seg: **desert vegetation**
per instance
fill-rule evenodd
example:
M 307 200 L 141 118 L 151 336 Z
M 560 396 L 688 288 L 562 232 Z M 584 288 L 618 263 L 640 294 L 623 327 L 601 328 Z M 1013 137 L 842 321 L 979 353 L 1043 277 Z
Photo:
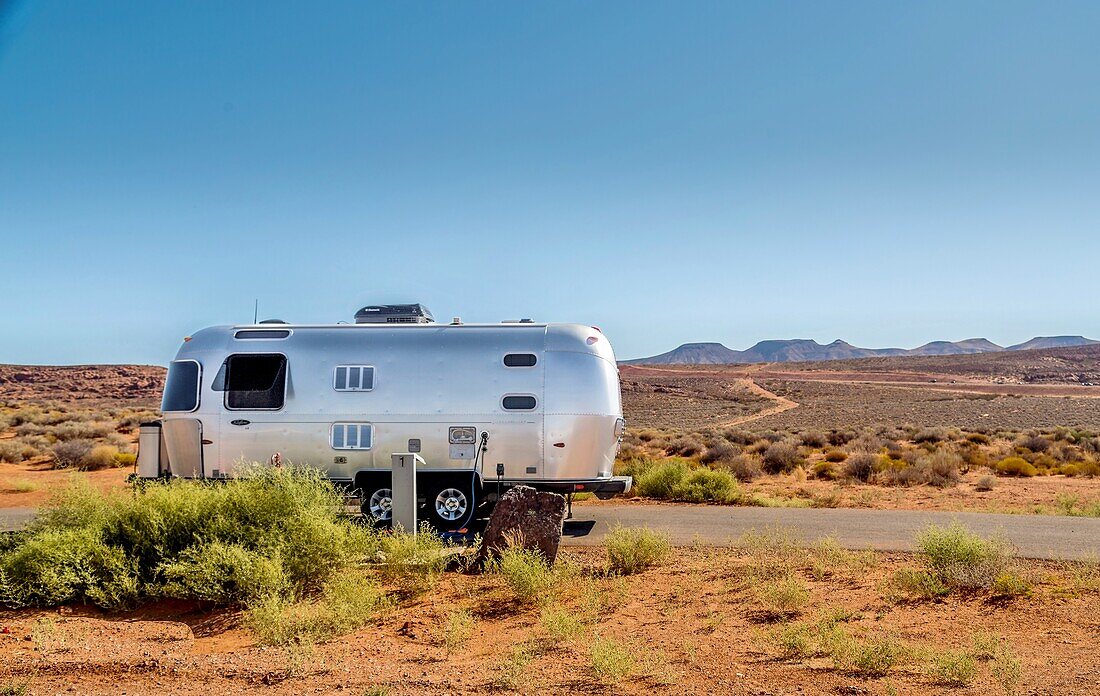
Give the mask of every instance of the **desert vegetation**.
M 94 497 L 81 508 L 66 495 L 39 526 L 7 541 L 0 557 L 7 605 L 24 606 L 0 614 L 14 640 L 0 640 L 7 683 L 32 693 L 62 691 L 77 678 L 86 691 L 184 687 L 198 679 L 203 688 L 233 691 L 251 683 L 403 695 L 419 691 L 675 693 L 790 687 L 810 682 L 822 690 L 921 693 L 972 687 L 984 693 L 1089 693 L 1088 669 L 1047 671 L 1047 659 L 1090 660 L 1091 630 L 1075 618 L 1096 611 L 1100 600 L 1100 567 L 1094 562 L 1057 563 L 1020 560 L 1003 541 L 981 538 L 958 526 L 925 529 L 913 555 L 844 550 L 830 539 L 809 543 L 781 527 L 744 534 L 731 548 L 672 548 L 661 534 L 644 529 L 617 528 L 599 549 L 567 549 L 554 565 L 533 553 L 510 547 L 483 574 L 467 572 L 466 553 L 425 532 L 415 537 L 357 527 L 333 513 L 328 485 L 307 473 L 274 471 L 262 486 L 236 481 L 213 491 L 200 484 L 153 486 L 136 496 L 154 496 L 140 514 L 126 497 Z M 81 571 L 106 559 L 130 569 L 129 582 L 110 583 Z M 191 625 L 218 627 L 201 638 L 165 617 L 165 612 L 192 612 Z M 53 537 L 64 532 L 84 535 L 76 554 L 59 553 Z M 1060 640 L 1033 651 L 1043 625 L 1058 625 Z M 84 601 L 110 608 L 106 614 L 55 610 Z M 96 676 L 102 664 L 124 665 L 121 673 Z M 277 511 L 249 525 L 255 506 Z M 287 520 L 304 521 L 305 530 L 290 538 Z M 233 654 L 232 671 L 211 656 Z M 908 575 L 936 592 L 913 591 Z M 74 524 L 74 512 L 100 521 Z M 156 663 L 148 663 L 150 647 L 160 644 Z M 148 521 L 181 519 L 159 529 Z M 95 652 L 81 647 L 95 634 Z M 309 559 L 291 559 L 308 546 Z M 271 566 L 260 571 L 261 555 Z
M 45 466 L 62 469 L 95 470 L 116 467 L 132 467 L 136 460 L 137 427 L 143 422 L 156 419 L 158 415 L 155 411 L 123 406 L 106 406 L 78 405 L 47 401 L 43 402 L 12 402 L 0 405 L 0 462 Z
M 947 490 L 959 486 L 968 476 L 975 491 L 990 491 L 1006 479 L 1057 477 L 1064 479 L 1100 479 L 1100 434 L 1087 430 L 1057 428 L 1046 431 L 969 430 L 905 425 L 895 427 L 784 431 L 711 428 L 693 431 L 647 428 L 629 428 L 619 453 L 618 472 L 635 477 L 635 496 L 700 503 L 834 507 L 840 503 L 842 493 L 856 490 L 925 487 Z M 1100 512 L 1100 494 L 1095 497 L 1060 493 L 1045 506 L 1020 511 L 1095 516 Z M 747 484 L 771 476 L 783 477 L 789 491 L 798 491 L 799 482 L 814 481 L 834 483 L 833 491 L 781 498 L 763 494 Z

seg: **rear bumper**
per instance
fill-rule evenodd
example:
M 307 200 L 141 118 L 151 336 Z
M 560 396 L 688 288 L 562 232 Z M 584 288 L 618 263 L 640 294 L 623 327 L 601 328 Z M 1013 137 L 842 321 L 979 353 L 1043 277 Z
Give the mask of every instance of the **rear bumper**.
M 585 492 L 594 494 L 601 499 L 608 499 L 616 495 L 627 493 L 632 489 L 632 478 L 628 476 L 616 476 L 608 479 L 596 479 L 565 481 L 508 481 L 508 485 L 526 485 L 538 489 L 563 494 Z M 486 481 L 486 487 L 491 487 L 492 481 Z

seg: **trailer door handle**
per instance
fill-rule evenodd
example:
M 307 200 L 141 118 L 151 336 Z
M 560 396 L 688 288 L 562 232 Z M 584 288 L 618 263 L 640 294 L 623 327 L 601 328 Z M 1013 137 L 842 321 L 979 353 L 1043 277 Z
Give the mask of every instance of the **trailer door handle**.
M 240 419 L 231 420 L 231 424 L 237 426 L 245 426 L 250 424 L 250 420 Z

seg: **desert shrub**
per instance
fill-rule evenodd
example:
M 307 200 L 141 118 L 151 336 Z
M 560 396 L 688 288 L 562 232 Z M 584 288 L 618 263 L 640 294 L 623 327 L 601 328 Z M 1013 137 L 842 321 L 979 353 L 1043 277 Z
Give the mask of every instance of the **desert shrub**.
M 994 488 L 996 481 L 995 477 L 988 475 L 980 476 L 975 483 L 975 490 L 985 492 L 990 491 Z
M 77 481 L 60 493 L 12 548 L 0 553 L 0 573 L 15 590 L 9 602 L 18 605 L 49 605 L 82 600 L 105 606 L 117 606 L 134 598 L 166 596 L 189 599 L 207 599 L 211 591 L 227 602 L 243 601 L 266 591 L 294 597 L 319 587 L 337 572 L 366 556 L 376 544 L 376 535 L 340 516 L 341 495 L 317 472 L 290 468 L 278 469 L 263 467 L 250 471 L 251 478 L 215 483 L 180 481 L 145 486 L 133 494 L 105 493 Z M 270 587 L 243 576 L 252 571 Z M 226 572 L 233 577 L 229 584 L 222 582 Z
M 983 433 L 977 432 L 971 432 L 966 435 L 966 440 L 969 442 L 980 445 L 984 445 L 989 444 L 991 440 L 989 436 Z
M 793 575 L 789 575 L 778 580 L 761 584 L 756 587 L 754 593 L 762 614 L 770 619 L 791 617 L 800 614 L 810 599 L 810 594 L 808 589 L 802 581 Z
M 759 457 L 749 454 L 742 454 L 728 460 L 720 462 L 718 466 L 721 469 L 727 471 L 739 481 L 744 482 L 749 482 L 754 480 L 762 474 L 762 467 Z
M 435 587 L 447 565 L 446 551 L 449 545 L 436 535 L 427 523 L 422 523 L 420 533 L 414 535 L 400 532 L 381 536 L 379 541 L 377 555 L 383 581 L 395 585 L 402 591 L 411 595 L 421 594 Z
M 917 599 L 930 600 L 949 594 L 950 590 L 936 575 L 929 571 L 909 568 L 901 568 L 890 579 L 889 584 L 892 590 L 896 590 L 903 595 Z
M 686 461 L 673 459 L 659 462 L 646 462 L 636 470 L 634 487 L 638 495 L 657 499 L 680 500 L 691 502 L 707 502 L 730 503 L 735 502 L 739 496 L 739 487 L 729 472 L 702 468 L 692 469 Z
M 704 446 L 697 438 L 690 436 L 683 436 L 674 440 L 667 445 L 665 449 L 668 454 L 688 457 L 696 455 L 700 453 L 704 450 Z
M 14 440 L 0 441 L 0 461 L 11 463 L 18 463 L 24 460 L 23 454 L 24 446 L 21 442 Z
M 1031 463 L 1020 457 L 1010 456 L 997 462 L 994 466 L 994 470 L 1003 475 L 1009 476 L 1030 477 L 1038 475 L 1038 470 Z
M 444 648 L 449 655 L 467 642 L 472 634 L 476 621 L 472 614 L 466 609 L 457 609 L 447 613 L 438 623 L 435 628 L 435 636 L 438 644 Z
M 354 572 L 347 572 L 333 577 L 324 584 L 319 597 L 311 600 L 291 602 L 279 594 L 268 595 L 253 603 L 244 614 L 245 624 L 255 633 L 260 643 L 269 645 L 310 644 L 326 641 L 355 629 L 374 619 L 377 615 L 393 607 L 393 601 L 377 582 Z
M 846 460 L 844 464 L 844 475 L 846 478 L 865 482 L 870 479 L 875 470 L 877 459 L 874 455 L 862 452 L 853 455 Z
M 803 459 L 795 445 L 786 441 L 770 444 L 763 454 L 763 469 L 769 473 L 789 472 L 802 464 Z
M 540 624 L 546 635 L 548 641 L 553 645 L 557 645 L 581 635 L 585 629 L 583 621 L 572 611 L 556 605 L 550 605 L 543 608 L 540 614 Z
M 529 604 L 537 601 L 554 583 L 554 573 L 539 551 L 510 546 L 502 551 L 492 565 L 492 570 L 503 578 L 518 601 Z
M 674 459 L 661 461 L 648 460 L 640 464 L 639 468 L 630 473 L 635 477 L 633 487 L 636 493 L 641 496 L 662 499 L 669 499 L 673 497 L 673 490 L 683 479 L 687 475 L 688 467 L 684 461 Z
M 638 528 L 629 528 L 617 526 L 607 535 L 605 542 L 609 571 L 623 575 L 637 573 L 661 562 L 671 552 L 671 543 L 667 535 L 644 527 Z
M 814 636 L 810 627 L 802 621 L 783 624 L 768 634 L 768 638 L 780 650 L 780 657 L 787 659 L 804 659 L 812 656 L 814 652 Z
M 97 470 L 116 466 L 117 462 L 116 459 L 120 454 L 117 448 L 109 445 L 95 445 L 80 462 L 80 467 L 85 470 Z
M 865 433 L 847 443 L 847 447 L 850 452 L 878 453 L 882 448 L 882 443 L 881 439 L 871 434 Z
M 822 448 L 826 446 L 828 440 L 824 433 L 817 431 L 808 431 L 800 434 L 800 441 L 803 446 L 814 448 Z
M 847 453 L 839 449 L 831 449 L 826 452 L 824 457 L 827 462 L 836 463 L 842 462 L 846 460 L 848 456 Z
M 926 457 L 922 458 L 921 463 L 927 466 L 927 483 L 937 487 L 947 487 L 956 485 L 961 479 L 960 473 L 961 457 L 955 452 L 942 448 Z
M 635 667 L 635 662 L 630 650 L 619 642 L 609 638 L 598 638 L 592 644 L 590 650 L 590 657 L 593 673 L 600 682 L 607 684 L 613 684 L 621 681 L 632 673 Z
M 740 496 L 740 490 L 735 479 L 727 471 L 719 471 L 702 468 L 698 468 L 690 471 L 673 489 L 673 498 L 680 501 L 700 503 L 721 503 L 728 504 L 736 502 Z
M 846 670 L 868 677 L 880 677 L 886 675 L 890 669 L 911 658 L 912 651 L 905 645 L 889 637 L 874 636 L 864 640 L 857 640 L 839 628 L 834 630 L 828 642 L 828 650 L 837 668 Z
M 1005 571 L 998 575 L 992 584 L 991 589 L 992 594 L 1002 597 L 1015 597 L 1030 596 L 1032 589 L 1032 584 L 1026 579 L 1015 572 Z
M 115 456 L 115 466 L 120 467 L 132 467 L 136 464 L 137 458 L 136 454 L 125 452 L 121 452 Z
M 723 440 L 720 440 L 709 446 L 699 460 L 705 464 L 712 464 L 730 461 L 740 456 L 740 448 L 737 447 Z
M 756 436 L 746 431 L 734 428 L 735 429 L 728 429 L 723 432 L 723 436 L 729 441 L 734 444 L 742 446 L 747 446 L 753 444 L 756 440 Z
M 957 687 L 968 685 L 977 677 L 978 669 L 975 659 L 968 653 L 964 651 L 945 651 L 934 655 L 927 671 L 932 680 L 941 685 Z
M 938 443 L 944 441 L 948 436 L 947 431 L 941 427 L 929 427 L 918 430 L 912 437 L 912 441 L 917 444 L 930 443 Z
M 284 586 L 285 575 L 280 558 L 268 558 L 262 551 L 250 550 L 238 544 L 213 541 L 197 544 L 183 550 L 176 559 L 160 564 L 159 573 L 161 586 L 158 591 L 167 597 L 185 597 L 225 604 L 234 602 L 255 600 L 267 595 L 284 595 L 288 588 Z
M 1021 447 L 1035 453 L 1046 453 L 1051 447 L 1051 442 L 1044 437 L 1034 434 L 1023 437 L 1017 442 L 1017 446 Z
M 0 592 L 5 604 L 12 606 L 51 606 L 77 600 L 88 601 L 107 608 L 118 608 L 131 603 L 138 597 L 140 583 L 136 566 L 123 549 L 108 544 L 91 529 L 46 529 L 31 535 L 15 548 L 0 556 L 0 578 L 3 582 Z
M 840 474 L 836 464 L 828 460 L 824 460 L 814 464 L 812 468 L 812 473 L 819 478 L 829 480 L 834 480 L 838 478 Z
M 91 453 L 93 446 L 92 441 L 81 439 L 76 439 L 56 443 L 51 449 L 55 468 L 76 468 L 81 466 L 87 456 Z
M 916 541 L 926 567 L 946 586 L 953 589 L 972 590 L 991 588 L 997 579 L 1008 570 L 1013 554 L 1005 541 L 998 539 L 986 539 L 978 536 L 956 522 L 946 527 L 930 526 L 919 534 Z

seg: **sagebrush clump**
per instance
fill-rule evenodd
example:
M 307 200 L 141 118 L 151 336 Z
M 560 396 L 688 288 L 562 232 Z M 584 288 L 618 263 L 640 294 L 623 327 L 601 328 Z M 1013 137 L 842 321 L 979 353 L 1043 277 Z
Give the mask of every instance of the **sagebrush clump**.
M 71 602 L 88 602 L 105 607 L 121 607 L 148 597 L 170 597 L 231 603 L 248 601 L 271 593 L 293 599 L 320 587 L 335 574 L 367 556 L 378 544 L 377 534 L 352 524 L 339 514 L 342 497 L 319 473 L 311 470 L 255 468 L 246 479 L 215 483 L 188 481 L 149 484 L 135 492 L 105 493 L 78 481 L 62 491 L 15 544 L 0 553 L 0 596 L 13 606 L 48 606 Z

